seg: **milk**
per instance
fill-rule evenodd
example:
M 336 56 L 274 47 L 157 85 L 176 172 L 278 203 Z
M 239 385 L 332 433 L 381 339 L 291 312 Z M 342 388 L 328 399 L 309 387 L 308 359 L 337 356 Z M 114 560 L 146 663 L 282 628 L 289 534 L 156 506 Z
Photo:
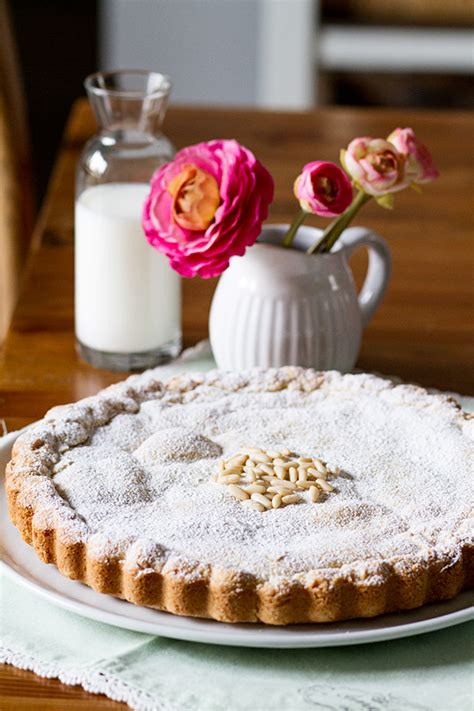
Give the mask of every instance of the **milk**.
M 83 345 L 99 351 L 127 354 L 151 351 L 180 337 L 181 301 L 179 276 L 170 268 L 167 258 L 149 245 L 141 228 L 141 214 L 144 201 L 149 189 L 148 184 L 132 183 L 111 183 L 87 188 L 77 199 L 75 209 L 75 314 L 76 336 Z

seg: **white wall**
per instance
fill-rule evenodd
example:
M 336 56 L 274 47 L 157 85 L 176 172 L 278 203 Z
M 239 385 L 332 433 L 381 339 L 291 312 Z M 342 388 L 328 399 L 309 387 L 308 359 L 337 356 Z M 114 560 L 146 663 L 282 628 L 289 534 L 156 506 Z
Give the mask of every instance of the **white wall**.
M 148 68 L 170 74 L 174 85 L 172 100 L 178 103 L 244 105 L 257 105 L 269 107 L 305 108 L 313 104 L 314 28 L 314 11 L 318 0 L 101 0 L 99 50 L 101 69 L 120 68 Z
M 173 82 L 173 102 L 228 104 L 254 104 L 256 94 L 256 67 L 258 2 L 254 0 L 101 0 L 100 54 L 102 69 L 119 68 L 149 68 L 169 74 Z
M 148 68 L 170 74 L 174 85 L 172 100 L 179 103 L 239 105 L 301 109 L 311 107 L 317 100 L 317 70 L 416 72 L 472 72 L 473 31 L 460 29 L 399 28 L 332 25 L 319 26 L 320 0 L 100 0 L 100 26 L 99 53 L 102 68 Z

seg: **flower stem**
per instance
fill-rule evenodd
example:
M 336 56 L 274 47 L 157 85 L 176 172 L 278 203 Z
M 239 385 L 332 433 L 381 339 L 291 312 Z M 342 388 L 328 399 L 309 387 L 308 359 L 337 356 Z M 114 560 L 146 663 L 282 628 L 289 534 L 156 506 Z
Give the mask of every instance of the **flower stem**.
M 307 250 L 307 254 L 320 253 L 326 253 L 330 251 L 340 235 L 349 224 L 362 206 L 371 199 L 371 196 L 360 190 L 351 204 L 344 213 L 338 217 L 327 227 L 320 239 Z
M 282 246 L 287 248 L 291 246 L 296 235 L 297 231 L 309 213 L 302 209 L 301 209 L 291 224 L 287 232 L 284 237 L 282 242 Z

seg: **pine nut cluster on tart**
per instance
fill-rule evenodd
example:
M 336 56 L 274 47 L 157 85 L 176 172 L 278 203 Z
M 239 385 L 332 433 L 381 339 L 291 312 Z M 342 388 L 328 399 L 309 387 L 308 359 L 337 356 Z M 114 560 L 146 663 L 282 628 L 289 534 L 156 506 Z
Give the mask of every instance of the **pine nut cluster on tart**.
M 173 613 L 233 622 L 261 622 L 278 625 L 330 621 L 378 615 L 452 597 L 473 584 L 473 513 L 474 421 L 449 397 L 365 374 L 351 375 L 289 367 L 236 373 L 213 371 L 202 375 L 186 374 L 162 383 L 153 371 L 132 377 L 80 402 L 51 409 L 43 420 L 16 440 L 6 482 L 11 520 L 45 563 L 55 564 L 63 575 L 83 582 L 98 591 Z

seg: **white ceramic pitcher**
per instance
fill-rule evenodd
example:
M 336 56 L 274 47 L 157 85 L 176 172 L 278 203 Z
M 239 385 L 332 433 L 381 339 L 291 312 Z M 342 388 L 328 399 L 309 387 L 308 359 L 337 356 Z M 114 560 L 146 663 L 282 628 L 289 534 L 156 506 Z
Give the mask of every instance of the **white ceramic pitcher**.
M 270 225 L 264 227 L 257 243 L 249 249 L 243 257 L 234 257 L 219 281 L 213 300 L 210 315 L 210 341 L 218 368 L 231 369 L 292 365 L 349 371 L 354 367 L 359 352 L 362 330 L 378 307 L 388 283 L 391 269 L 391 257 L 387 243 L 372 231 L 362 227 L 350 227 L 341 235 L 331 254 L 309 255 L 304 253 L 321 235 L 322 231 L 312 227 L 300 227 L 291 249 L 280 247 L 289 225 Z M 348 259 L 357 247 L 367 247 L 369 255 L 368 271 L 361 292 L 357 294 Z

